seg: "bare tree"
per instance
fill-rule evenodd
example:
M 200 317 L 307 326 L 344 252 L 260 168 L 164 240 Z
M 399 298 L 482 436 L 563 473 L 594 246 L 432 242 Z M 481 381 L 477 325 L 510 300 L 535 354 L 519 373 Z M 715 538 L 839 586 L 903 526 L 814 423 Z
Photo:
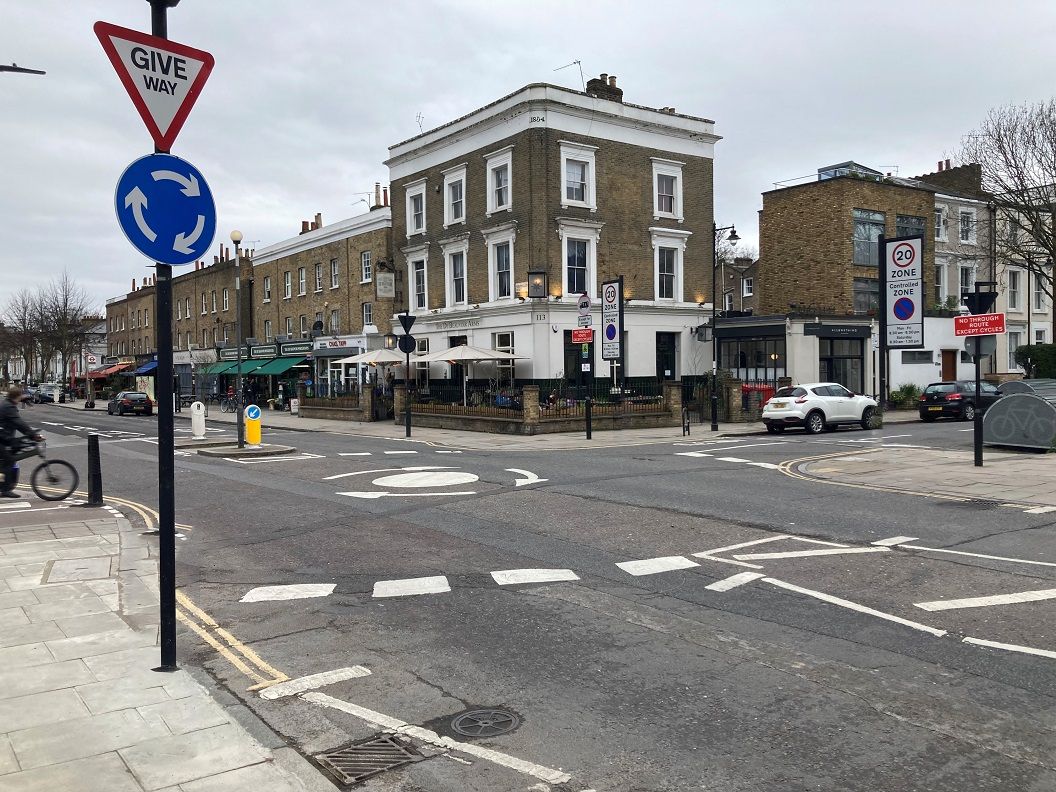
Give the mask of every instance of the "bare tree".
M 42 294 L 47 330 L 46 337 L 52 350 L 61 360 L 62 372 L 60 380 L 68 376 L 70 361 L 78 356 L 86 343 L 89 328 L 84 319 L 94 311 L 92 301 L 85 289 L 79 285 L 65 271 L 53 281 Z
M 21 359 L 23 375 L 26 379 L 32 378 L 39 351 L 34 294 L 24 288 L 12 296 L 5 307 L 4 314 L 13 355 Z
M 1052 220 L 1056 212 L 1056 99 L 1030 105 L 1013 105 L 992 109 L 977 130 L 963 138 L 959 157 L 962 162 L 980 164 L 982 171 L 982 188 L 992 196 L 1006 229 L 998 238 L 1000 250 L 1006 258 L 1016 260 L 1036 278 L 1051 299 L 1053 295 L 1053 262 L 1056 258 L 1056 238 Z

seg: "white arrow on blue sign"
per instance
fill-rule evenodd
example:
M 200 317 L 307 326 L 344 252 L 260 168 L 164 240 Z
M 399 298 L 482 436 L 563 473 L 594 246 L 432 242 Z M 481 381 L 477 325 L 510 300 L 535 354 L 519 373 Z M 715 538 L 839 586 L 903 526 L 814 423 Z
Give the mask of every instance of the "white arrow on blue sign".
M 261 413 L 259 406 L 255 405 L 250 405 L 245 408 L 245 417 L 251 420 L 256 420 L 260 419 Z
M 172 265 L 188 264 L 202 257 L 211 246 L 216 229 L 216 210 L 211 192 L 202 174 L 189 162 L 169 154 L 152 154 L 136 160 L 124 172 L 119 180 L 115 196 L 115 207 L 122 230 L 132 245 L 144 255 L 157 262 Z

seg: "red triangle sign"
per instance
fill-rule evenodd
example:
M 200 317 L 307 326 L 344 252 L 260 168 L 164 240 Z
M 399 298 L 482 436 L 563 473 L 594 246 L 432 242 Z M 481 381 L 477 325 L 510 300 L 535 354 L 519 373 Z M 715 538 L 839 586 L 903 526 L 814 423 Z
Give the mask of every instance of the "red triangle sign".
M 94 31 L 154 140 L 158 151 L 169 151 L 212 69 L 214 62 L 212 54 L 168 40 L 100 21 L 94 25 Z

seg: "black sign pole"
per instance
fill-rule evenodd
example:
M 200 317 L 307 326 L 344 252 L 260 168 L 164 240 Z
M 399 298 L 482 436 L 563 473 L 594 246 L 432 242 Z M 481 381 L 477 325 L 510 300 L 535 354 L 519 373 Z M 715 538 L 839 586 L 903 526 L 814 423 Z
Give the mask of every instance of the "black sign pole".
M 887 336 L 887 265 L 885 236 L 881 234 L 878 240 L 878 257 L 879 293 L 878 297 L 879 317 L 879 393 L 877 397 L 878 407 L 882 418 L 887 399 L 887 365 L 888 359 Z
M 177 670 L 176 641 L 175 501 L 174 484 L 174 448 L 172 314 L 172 266 L 156 262 L 156 305 L 157 351 L 156 389 L 158 436 L 158 473 L 159 489 L 158 500 L 160 623 L 161 666 L 156 670 L 169 672 Z M 167 9 L 176 5 L 179 0 L 149 0 L 151 7 L 152 36 L 167 39 Z M 155 153 L 170 153 L 155 146 Z
M 588 370 L 584 379 L 586 387 L 585 412 L 586 439 L 592 439 L 592 395 L 594 380 L 593 364 L 594 358 L 594 349 L 593 342 L 588 342 L 585 346 L 587 350 Z

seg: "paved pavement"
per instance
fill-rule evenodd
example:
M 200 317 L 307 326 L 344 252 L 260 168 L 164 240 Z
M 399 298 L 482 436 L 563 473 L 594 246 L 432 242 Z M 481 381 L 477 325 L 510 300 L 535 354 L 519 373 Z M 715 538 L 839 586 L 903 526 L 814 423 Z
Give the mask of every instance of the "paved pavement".
M 0 787 L 7 792 L 53 791 L 102 792 L 218 792 L 253 789 L 281 792 L 314 792 L 334 787 L 228 694 L 220 693 L 206 676 L 197 677 L 184 670 L 168 673 L 151 670 L 158 665 L 157 538 L 141 532 L 113 507 L 94 509 L 35 501 L 24 490 L 22 501 L 6 501 L 0 509 Z

